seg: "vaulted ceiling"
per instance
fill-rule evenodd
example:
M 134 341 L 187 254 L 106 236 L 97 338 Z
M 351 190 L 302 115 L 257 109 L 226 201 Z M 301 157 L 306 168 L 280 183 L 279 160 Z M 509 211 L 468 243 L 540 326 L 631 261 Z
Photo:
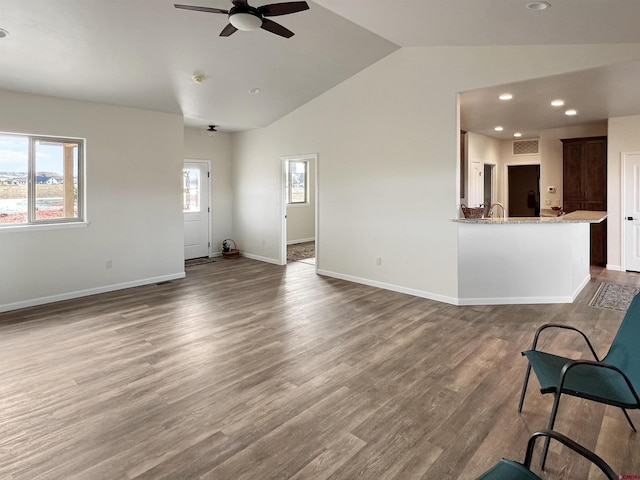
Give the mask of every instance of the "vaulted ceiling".
M 9 33 L 0 40 L 0 88 L 167 112 L 184 115 L 186 125 L 203 128 L 210 124 L 220 125 L 220 131 L 239 131 L 267 125 L 401 47 L 434 46 L 640 43 L 640 1 L 628 0 L 548 0 L 552 7 L 536 12 L 525 7 L 529 0 L 461 0 L 449 1 L 419 0 L 309 0 L 310 10 L 280 17 L 276 20 L 296 34 L 288 40 L 265 31 L 238 32 L 227 38 L 218 35 L 228 21 L 223 15 L 176 9 L 172 0 L 3 0 L 0 4 L 0 27 Z M 640 113 L 639 95 L 625 95 L 640 78 L 640 67 L 632 63 L 591 72 L 587 82 L 577 75 L 509 86 L 515 91 L 527 92 L 527 102 L 535 102 L 536 91 L 547 91 L 553 83 L 571 91 L 573 98 L 591 99 L 590 119 L 625 112 Z M 492 119 L 483 105 L 483 97 L 493 102 L 498 89 L 464 93 L 462 122 L 471 128 L 491 134 Z M 225 9 L 232 7 L 229 0 L 182 0 L 178 3 Z M 535 118 L 529 108 L 530 123 L 517 128 L 534 131 L 545 118 Z M 594 81 L 606 86 L 605 93 L 593 91 Z M 205 76 L 201 84 L 191 80 L 196 73 Z M 254 7 L 269 2 L 250 1 Z

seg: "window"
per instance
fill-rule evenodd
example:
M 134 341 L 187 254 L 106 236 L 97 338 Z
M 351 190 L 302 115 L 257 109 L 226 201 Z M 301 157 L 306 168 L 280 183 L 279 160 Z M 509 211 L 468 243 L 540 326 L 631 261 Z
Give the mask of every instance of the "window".
M 200 212 L 200 169 L 196 168 L 183 168 L 183 175 L 184 180 L 183 187 L 183 213 L 194 212 Z
M 82 140 L 76 139 L 6 134 L 0 134 L 0 226 L 63 223 L 83 221 L 82 201 L 83 195 L 82 175 L 84 146 Z
M 288 169 L 287 188 L 287 204 L 300 204 L 307 203 L 308 199 L 307 180 L 308 161 L 289 161 Z

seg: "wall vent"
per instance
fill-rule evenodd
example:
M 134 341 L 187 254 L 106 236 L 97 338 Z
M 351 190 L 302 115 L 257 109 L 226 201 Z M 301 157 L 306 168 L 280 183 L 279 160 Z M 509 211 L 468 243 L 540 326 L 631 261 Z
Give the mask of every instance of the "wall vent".
M 539 154 L 539 142 L 538 138 L 533 140 L 523 140 L 513 141 L 512 153 L 514 156 L 519 155 L 535 155 Z

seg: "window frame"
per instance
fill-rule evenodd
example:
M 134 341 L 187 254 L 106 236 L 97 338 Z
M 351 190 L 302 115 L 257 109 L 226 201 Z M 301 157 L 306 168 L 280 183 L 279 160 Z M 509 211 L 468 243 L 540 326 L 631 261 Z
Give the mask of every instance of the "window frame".
M 58 228 L 66 226 L 78 226 L 87 225 L 85 201 L 85 180 L 86 139 L 78 137 L 68 137 L 13 133 L 14 132 L 0 132 L 0 137 L 9 137 L 26 138 L 28 143 L 27 150 L 27 193 L 26 197 L 27 203 L 27 221 L 23 223 L 0 223 L 0 230 L 46 228 Z M 37 153 L 36 148 L 38 142 L 47 142 L 65 144 L 73 144 L 77 146 L 77 216 L 45 219 L 36 220 L 37 186 Z
M 308 185 L 309 171 L 309 160 L 287 160 L 287 180 L 286 184 L 287 188 L 286 203 L 287 206 L 294 206 L 309 205 L 309 189 Z M 293 175 L 291 165 L 297 163 L 304 165 L 304 201 L 292 201 L 293 191 Z

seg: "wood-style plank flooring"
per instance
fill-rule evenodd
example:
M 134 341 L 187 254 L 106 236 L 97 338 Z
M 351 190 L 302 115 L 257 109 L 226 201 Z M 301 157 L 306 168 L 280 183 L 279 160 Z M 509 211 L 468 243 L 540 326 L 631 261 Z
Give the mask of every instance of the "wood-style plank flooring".
M 315 275 L 313 266 L 296 261 L 284 267 L 238 258 L 187 268 L 187 279 L 0 314 L 0 480 L 89 479 L 214 479 L 218 480 L 315 479 L 346 480 L 473 479 L 503 456 L 521 461 L 528 435 L 546 425 L 553 398 L 541 395 L 533 378 L 522 414 L 516 412 L 526 362 L 519 353 L 530 346 L 537 325 L 550 321 L 577 325 L 590 335 L 600 353 L 605 353 L 624 314 L 587 306 L 601 279 L 640 286 L 640 275 L 594 270 L 593 278 L 574 304 L 459 307 Z M 632 434 L 620 410 L 564 396 L 556 428 L 600 454 L 622 475 L 640 475 L 640 434 Z M 589 466 L 553 444 L 544 478 L 590 479 Z M 558 335 L 545 345 L 578 356 L 585 350 L 578 338 Z M 630 411 L 631 418 L 640 426 L 640 412 Z

